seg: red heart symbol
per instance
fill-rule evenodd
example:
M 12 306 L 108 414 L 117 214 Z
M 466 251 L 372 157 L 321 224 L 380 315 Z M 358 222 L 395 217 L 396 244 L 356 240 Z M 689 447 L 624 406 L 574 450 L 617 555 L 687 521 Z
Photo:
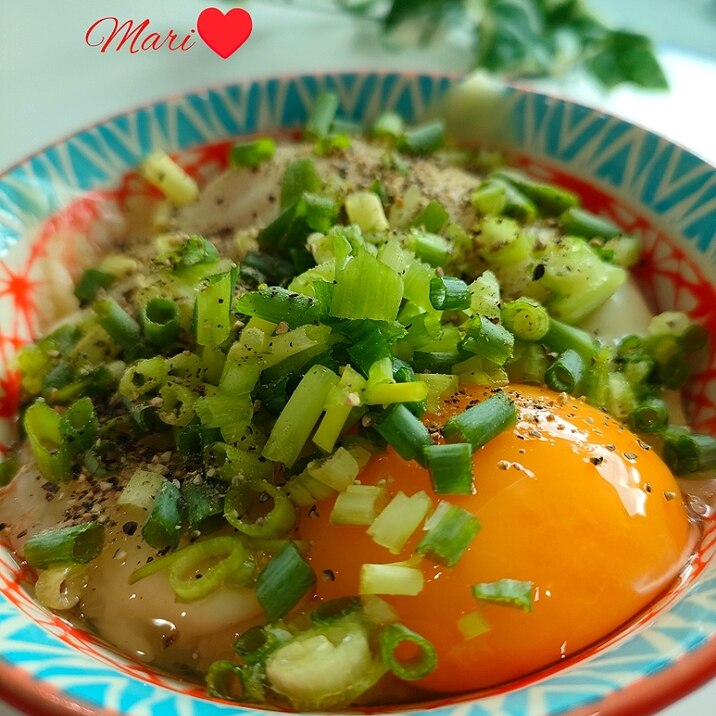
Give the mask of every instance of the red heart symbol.
M 225 14 L 217 8 L 206 8 L 200 13 L 197 23 L 197 30 L 199 35 L 209 48 L 225 60 L 244 44 L 251 34 L 253 27 L 251 15 L 245 10 L 241 8 L 235 8 L 230 10 Z

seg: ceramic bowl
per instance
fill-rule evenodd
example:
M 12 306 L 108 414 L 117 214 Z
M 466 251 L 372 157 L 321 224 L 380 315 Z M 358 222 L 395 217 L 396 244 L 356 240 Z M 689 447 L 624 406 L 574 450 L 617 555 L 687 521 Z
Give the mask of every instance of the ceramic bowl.
M 57 310 L 48 284 L 78 275 L 89 246 L 107 241 L 125 202 L 141 200 L 146 188 L 131 171 L 150 150 L 161 148 L 175 154 L 194 175 L 204 179 L 224 167 L 228 142 L 235 136 L 300 128 L 315 97 L 322 89 L 337 91 L 345 118 L 364 123 L 385 109 L 395 109 L 409 121 L 426 116 L 440 100 L 451 131 L 463 141 L 500 147 L 516 162 L 541 176 L 578 189 L 587 207 L 601 212 L 644 240 L 646 267 L 638 274 L 644 291 L 657 310 L 680 309 L 700 318 L 716 338 L 716 170 L 694 154 L 628 122 L 567 101 L 517 88 L 497 87 L 478 80 L 456 90 L 457 77 L 362 73 L 270 78 L 193 93 L 122 114 L 47 147 L 0 175 L 0 361 L 5 366 L 19 345 L 34 338 Z M 716 518 L 708 518 L 694 558 L 671 589 L 618 633 L 559 665 L 504 687 L 411 708 L 409 713 L 442 716 L 644 713 L 669 703 L 716 673 Z M 22 585 L 26 576 L 8 551 L 0 545 L 0 697 L 30 713 L 223 716 L 252 710 L 205 697 L 200 689 L 127 660 L 96 638 L 36 604 Z M 694 426 L 716 433 L 716 340 L 687 392 Z M 19 398 L 18 375 L 5 369 L 0 380 L 0 438 L 7 443 Z

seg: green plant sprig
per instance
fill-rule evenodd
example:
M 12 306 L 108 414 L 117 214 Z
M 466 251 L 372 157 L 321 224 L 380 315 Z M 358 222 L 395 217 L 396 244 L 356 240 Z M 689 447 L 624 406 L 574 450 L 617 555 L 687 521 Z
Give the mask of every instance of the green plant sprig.
M 351 13 L 375 21 L 387 35 L 399 28 L 410 25 L 416 29 L 415 38 L 421 44 L 431 41 L 439 31 L 459 26 L 471 34 L 471 67 L 483 69 L 507 79 L 555 76 L 579 65 L 602 86 L 609 88 L 625 83 L 653 89 L 666 89 L 669 85 L 649 39 L 641 34 L 609 27 L 594 14 L 583 0 L 326 0 L 320 4 L 299 3 L 294 0 L 282 0 L 285 4 Z

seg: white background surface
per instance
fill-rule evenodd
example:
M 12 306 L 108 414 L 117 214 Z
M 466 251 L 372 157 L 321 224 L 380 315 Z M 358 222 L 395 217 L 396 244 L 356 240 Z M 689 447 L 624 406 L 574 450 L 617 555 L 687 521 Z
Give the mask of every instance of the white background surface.
M 199 42 L 190 52 L 101 52 L 84 44 L 87 28 L 100 17 L 111 16 L 138 21 L 150 18 L 153 31 L 164 33 L 172 27 L 181 37 L 195 26 L 198 14 L 205 6 L 223 6 L 218 0 L 0 0 L 0 170 L 60 137 L 127 108 L 205 86 L 278 73 L 358 69 L 467 70 L 465 39 L 457 32 L 426 49 L 395 52 L 379 40 L 369 24 L 351 22 L 340 16 L 306 10 L 317 3 L 296 1 L 297 10 L 274 2 L 244 2 L 253 15 L 254 31 L 246 45 L 225 62 Z M 610 22 L 650 34 L 656 41 L 671 84 L 670 93 L 655 93 L 623 88 L 608 94 L 576 75 L 556 82 L 537 84 L 616 113 L 658 131 L 716 163 L 716 132 L 713 109 L 716 80 L 716 0 L 590 0 Z M 709 716 L 716 713 L 716 681 L 663 712 L 664 716 Z M 15 713 L 0 703 L 0 716 Z

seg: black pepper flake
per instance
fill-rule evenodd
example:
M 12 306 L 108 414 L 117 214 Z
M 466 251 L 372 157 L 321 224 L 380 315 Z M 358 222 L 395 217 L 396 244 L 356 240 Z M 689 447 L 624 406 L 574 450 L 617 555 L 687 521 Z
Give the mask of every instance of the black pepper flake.
M 122 529 L 124 533 L 130 536 L 135 534 L 138 526 L 138 523 L 135 521 L 129 521 L 123 524 Z
M 336 577 L 334 571 L 330 569 L 325 569 L 322 571 L 322 575 L 325 580 L 331 582 L 335 581 Z
M 673 491 L 664 491 L 664 496 L 667 501 L 671 501 L 676 498 L 676 493 Z
M 606 447 L 606 449 L 612 452 L 613 452 L 616 450 L 616 446 L 613 444 L 608 444 L 604 447 Z
M 536 265 L 533 271 L 532 280 L 535 281 L 540 280 L 544 276 L 545 272 L 545 265 L 540 263 Z
M 639 445 L 643 450 L 647 451 L 651 450 L 651 446 L 640 439 L 637 440 L 637 441 Z
M 601 456 L 590 457 L 590 461 L 593 465 L 597 466 L 603 463 L 605 457 Z
M 650 493 L 652 492 L 652 488 L 650 484 L 651 483 L 644 483 L 644 488 L 645 492 Z
M 311 519 L 315 519 L 319 517 L 319 513 L 317 509 L 317 506 L 314 504 L 310 509 L 308 513 L 309 518 Z
M 637 455 L 633 453 L 629 452 L 625 452 L 624 455 L 625 459 L 629 460 L 630 461 L 636 461 L 637 459 Z
M 17 538 L 20 539 L 26 536 L 27 534 L 27 529 L 23 530 L 17 534 Z

